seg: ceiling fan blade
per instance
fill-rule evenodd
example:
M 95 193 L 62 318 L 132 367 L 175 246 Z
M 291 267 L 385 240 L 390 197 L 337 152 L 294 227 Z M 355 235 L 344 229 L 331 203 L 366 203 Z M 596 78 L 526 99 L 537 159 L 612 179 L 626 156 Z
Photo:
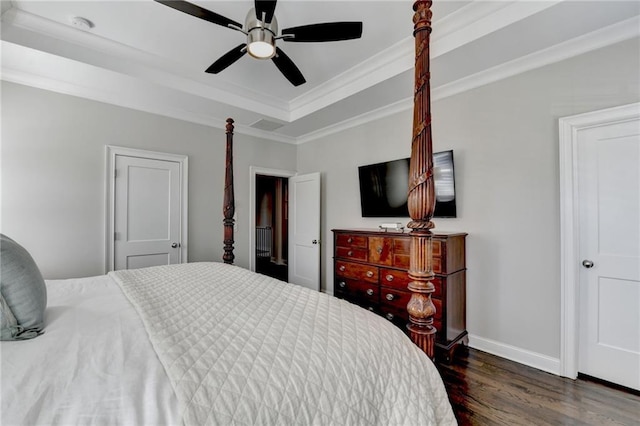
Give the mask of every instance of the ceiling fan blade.
M 255 7 L 256 15 L 257 19 L 262 21 L 263 12 L 265 15 L 264 23 L 269 23 L 273 20 L 274 13 L 276 6 L 277 0 L 255 0 Z
M 188 2 L 180 0 L 154 0 L 157 2 L 177 10 L 193 16 L 228 28 L 231 25 L 242 28 L 242 24 L 239 23 L 223 16 Z
M 205 72 L 210 73 L 216 74 L 222 71 L 234 63 L 247 53 L 246 48 L 246 42 L 237 46 L 225 54 L 212 64 Z
M 347 40 L 360 38 L 362 34 L 362 30 L 363 26 L 362 22 L 332 22 L 328 23 L 323 23 L 313 24 L 289 28 L 282 30 L 282 35 L 290 34 L 294 37 L 284 37 L 283 40 L 290 42 L 322 42 Z
M 280 48 L 276 47 L 276 55 L 272 59 L 272 60 L 276 66 L 281 72 L 294 86 L 298 86 L 306 82 L 305 78 L 297 67 L 293 62 Z

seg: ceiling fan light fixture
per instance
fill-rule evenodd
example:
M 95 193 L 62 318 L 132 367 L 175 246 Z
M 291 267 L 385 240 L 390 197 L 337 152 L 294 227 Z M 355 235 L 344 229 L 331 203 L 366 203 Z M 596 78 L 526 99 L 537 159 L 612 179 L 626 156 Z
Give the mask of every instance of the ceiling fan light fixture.
M 295 63 L 276 45 L 276 40 L 280 39 L 286 42 L 327 42 L 357 39 L 362 36 L 362 22 L 330 22 L 305 25 L 283 29 L 279 36 L 277 19 L 274 14 L 276 7 L 277 0 L 254 0 L 255 7 L 249 11 L 246 17 L 244 26 L 237 22 L 184 0 L 154 0 L 157 2 L 197 18 L 243 33 L 247 38 L 247 42 L 238 45 L 217 59 L 205 72 L 212 74 L 218 74 L 248 53 L 252 57 L 258 59 L 271 59 L 276 67 L 291 84 L 298 86 L 307 82 Z
M 269 31 L 262 28 L 254 28 L 248 33 L 247 50 L 252 57 L 259 59 L 270 59 L 276 54 L 275 43 L 275 39 L 274 34 Z

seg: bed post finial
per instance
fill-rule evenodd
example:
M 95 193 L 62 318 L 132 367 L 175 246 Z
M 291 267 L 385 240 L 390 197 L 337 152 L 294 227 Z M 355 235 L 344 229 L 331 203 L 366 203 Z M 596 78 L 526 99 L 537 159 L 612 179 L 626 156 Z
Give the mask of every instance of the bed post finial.
M 224 249 L 223 262 L 232 265 L 235 257 L 233 253 L 234 235 L 234 218 L 235 209 L 233 179 L 233 139 L 234 121 L 231 117 L 226 120 L 226 154 L 225 173 L 224 196 L 223 212 L 224 218 Z
M 431 358 L 435 358 L 435 336 L 436 330 L 433 325 L 433 317 L 436 311 L 430 295 L 436 290 L 432 282 L 434 275 L 432 265 L 432 234 L 430 230 L 434 227 L 432 220 L 435 204 L 433 172 L 430 95 L 429 45 L 431 29 L 431 0 L 427 1 L 416 1 L 413 5 L 414 14 L 413 18 L 415 43 L 415 76 L 413 128 L 409 178 L 408 207 L 411 220 L 407 226 L 411 230 L 410 263 L 409 274 L 410 282 L 407 288 L 413 293 L 407 307 L 410 321 L 408 327 L 411 339 L 419 347 Z

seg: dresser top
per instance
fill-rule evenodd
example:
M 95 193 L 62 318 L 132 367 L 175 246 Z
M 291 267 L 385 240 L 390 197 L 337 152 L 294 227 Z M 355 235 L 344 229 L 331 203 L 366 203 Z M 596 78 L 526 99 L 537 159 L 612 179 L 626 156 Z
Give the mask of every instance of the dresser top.
M 332 232 L 348 233 L 365 234 L 387 234 L 393 236 L 400 236 L 405 235 L 409 236 L 411 231 L 409 228 L 404 228 L 404 231 L 400 230 L 394 230 L 390 229 L 388 230 L 376 228 L 361 228 L 359 229 L 332 229 Z M 469 235 L 464 232 L 442 231 L 435 228 L 431 230 L 434 236 L 456 236 L 460 235 L 464 236 Z

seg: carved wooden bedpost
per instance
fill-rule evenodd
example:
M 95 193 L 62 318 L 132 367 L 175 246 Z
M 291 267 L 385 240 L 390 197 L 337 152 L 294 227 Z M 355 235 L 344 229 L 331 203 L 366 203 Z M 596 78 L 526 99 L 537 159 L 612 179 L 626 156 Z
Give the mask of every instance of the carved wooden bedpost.
M 226 120 L 226 153 L 225 174 L 224 197 L 223 211 L 224 217 L 224 250 L 223 261 L 227 264 L 233 264 L 234 258 L 233 250 L 234 238 L 234 221 L 233 217 L 235 212 L 234 192 L 233 181 L 233 139 L 234 121 L 231 117 Z
M 435 307 L 430 297 L 435 289 L 432 281 L 434 277 L 432 265 L 432 234 L 430 230 L 434 227 L 432 220 L 435 204 L 435 197 L 433 175 L 432 142 L 430 100 L 430 72 L 429 47 L 431 28 L 431 0 L 426 1 L 415 1 L 413 7 L 414 13 L 415 61 L 414 114 L 409 179 L 408 207 L 411 220 L 407 226 L 411 229 L 410 263 L 409 274 L 411 281 L 407 288 L 413 293 L 407 307 L 410 321 L 408 327 L 412 341 L 433 359 L 435 355 L 435 336 L 436 330 L 433 326 L 433 317 L 435 313 Z

